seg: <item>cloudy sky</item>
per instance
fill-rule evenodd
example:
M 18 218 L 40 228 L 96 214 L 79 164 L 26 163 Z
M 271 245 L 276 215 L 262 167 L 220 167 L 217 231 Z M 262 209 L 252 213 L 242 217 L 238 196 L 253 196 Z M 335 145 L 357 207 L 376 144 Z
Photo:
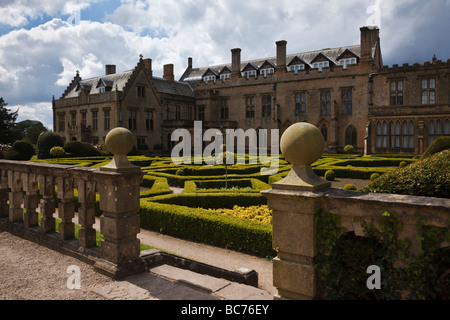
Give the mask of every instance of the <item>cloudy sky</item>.
M 118 72 L 132 69 L 137 64 L 140 54 L 153 60 L 154 76 L 162 76 L 163 64 L 174 63 L 176 75 L 178 79 L 187 66 L 188 57 L 192 57 L 196 67 L 231 62 L 231 48 L 242 48 L 242 60 L 275 56 L 275 41 L 286 40 L 288 54 L 333 47 L 359 44 L 359 27 L 366 25 L 379 25 L 384 65 L 430 61 L 435 53 L 437 58 L 445 61 L 450 58 L 450 0 L 276 0 L 103 0 L 0 0 L 0 94 L 13 110 L 19 109 L 19 121 L 30 119 L 41 120 L 50 130 L 52 123 L 51 101 L 53 96 L 58 99 L 79 69 L 82 79 L 102 75 L 106 64 L 115 64 Z

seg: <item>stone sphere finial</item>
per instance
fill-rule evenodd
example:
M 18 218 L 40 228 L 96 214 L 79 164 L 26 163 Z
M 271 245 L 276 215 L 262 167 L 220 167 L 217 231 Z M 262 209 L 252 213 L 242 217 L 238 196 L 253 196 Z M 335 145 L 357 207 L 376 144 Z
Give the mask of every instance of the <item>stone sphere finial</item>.
M 273 189 L 287 189 L 305 191 L 315 191 L 331 187 L 331 182 L 324 181 L 317 176 L 310 166 L 319 159 L 323 152 L 325 144 L 322 134 L 316 126 L 305 122 L 300 122 L 292 125 L 284 132 L 280 140 L 280 148 L 283 155 L 288 162 L 292 164 L 291 170 L 285 178 L 278 182 L 272 184 Z
M 105 142 L 107 149 L 114 155 L 125 155 L 129 153 L 133 149 L 134 143 L 134 137 L 132 133 L 128 129 L 121 127 L 117 127 L 108 132 L 106 137 Z
M 128 161 L 127 154 L 133 149 L 134 145 L 134 136 L 128 129 L 120 127 L 116 127 L 110 131 L 107 135 L 105 140 L 105 144 L 107 148 L 114 156 L 110 163 L 104 166 L 100 167 L 100 171 L 112 171 L 117 173 L 122 172 L 139 170 L 139 168 Z
M 319 159 L 324 149 L 324 140 L 321 132 L 317 127 L 309 123 L 303 122 L 292 124 L 283 134 L 280 141 L 281 151 L 287 161 L 294 165 L 311 165 Z

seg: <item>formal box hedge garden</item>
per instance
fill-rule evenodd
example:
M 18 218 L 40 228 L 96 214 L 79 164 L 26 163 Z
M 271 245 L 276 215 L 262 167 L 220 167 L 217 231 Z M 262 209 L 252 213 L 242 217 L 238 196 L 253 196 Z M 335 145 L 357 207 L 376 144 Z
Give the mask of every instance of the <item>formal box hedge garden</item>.
M 266 198 L 261 195 L 259 191 L 269 189 L 272 183 L 278 181 L 288 174 L 291 166 L 280 155 L 278 172 L 274 175 L 261 175 L 261 164 L 218 165 L 196 164 L 186 165 L 173 163 L 170 157 L 157 156 L 153 157 L 141 156 L 129 156 L 129 161 L 140 167 L 145 173 L 141 187 L 141 227 L 170 235 L 263 256 L 274 256 L 275 252 L 272 248 L 271 227 L 266 213 L 271 211 L 266 205 Z M 336 178 L 344 178 L 365 179 L 369 182 L 370 177 L 374 174 L 382 175 L 395 169 L 403 162 L 410 164 L 417 161 L 418 156 L 382 155 L 361 156 L 357 155 L 325 155 L 312 165 L 313 170 L 319 175 L 323 177 L 327 171 L 332 170 Z M 35 160 L 33 161 L 56 163 L 75 166 L 98 168 L 110 162 L 111 156 L 94 156 L 87 157 Z M 183 193 L 173 195 L 170 187 L 183 188 Z M 255 211 L 256 215 L 248 212 Z M 258 216 L 258 212 L 265 213 Z M 101 214 L 97 209 L 97 215 Z

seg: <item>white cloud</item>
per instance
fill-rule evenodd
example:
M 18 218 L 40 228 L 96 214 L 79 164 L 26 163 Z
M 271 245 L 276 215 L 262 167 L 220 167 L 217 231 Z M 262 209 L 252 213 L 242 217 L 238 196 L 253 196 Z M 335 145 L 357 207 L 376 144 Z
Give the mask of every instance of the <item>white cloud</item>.
M 99 0 L 56 0 L 50 1 L 28 0 L 2 0 L 0 8 L 0 15 L 2 19 L 0 23 L 6 25 L 13 27 L 20 27 L 26 25 L 31 20 L 41 17 L 45 14 L 50 16 L 54 16 L 58 13 L 65 15 L 66 14 L 72 14 L 77 11 L 85 9 L 91 5 Z
M 440 59 L 446 60 L 450 55 L 446 32 L 450 28 L 447 10 L 450 6 L 448 1 L 401 0 L 397 1 L 375 0 L 321 1 L 279 0 L 272 2 L 253 0 L 124 0 L 112 14 L 105 17 L 105 22 L 83 21 L 83 13 L 78 24 L 74 25 L 56 18 L 29 30 L 17 29 L 0 37 L 0 94 L 10 106 L 22 105 L 20 112 L 32 116 L 38 110 L 47 117 L 50 109 L 35 106 L 39 103 L 49 104 L 53 95 L 58 99 L 79 69 L 82 79 L 103 74 L 105 64 L 116 64 L 118 72 L 131 69 L 136 65 L 140 54 L 153 59 L 154 76 L 162 76 L 163 64 L 174 63 L 176 78 L 180 77 L 187 66 L 187 57 L 193 57 L 194 67 L 231 62 L 231 49 L 237 47 L 242 48 L 242 60 L 276 55 L 275 41 L 288 40 L 288 54 L 331 47 L 359 44 L 359 28 L 366 24 L 370 16 L 366 9 L 373 4 L 379 5 L 381 12 L 381 40 L 384 62 L 390 64 L 407 62 L 412 55 L 416 61 L 423 62 L 422 53 L 429 59 L 435 51 Z M 99 0 L 90 1 L 86 0 L 53 1 L 23 0 L 16 1 L 0 0 L 0 25 L 19 26 L 27 24 L 27 20 L 43 15 L 70 14 L 77 10 L 86 8 Z
M 24 105 L 21 104 L 12 106 L 8 105 L 8 108 L 12 110 L 19 110 L 18 115 L 17 122 L 28 120 L 35 120 L 39 121 L 49 130 L 53 130 L 52 104 L 51 102 L 42 102 L 38 103 L 32 103 Z

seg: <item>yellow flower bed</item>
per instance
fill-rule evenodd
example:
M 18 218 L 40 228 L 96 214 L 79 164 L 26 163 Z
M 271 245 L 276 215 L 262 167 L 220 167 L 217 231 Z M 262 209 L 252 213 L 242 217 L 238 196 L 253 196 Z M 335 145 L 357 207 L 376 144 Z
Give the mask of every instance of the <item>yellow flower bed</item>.
M 221 214 L 239 217 L 244 219 L 256 221 L 265 224 L 272 224 L 272 211 L 267 205 L 263 205 L 246 207 L 241 207 L 236 205 L 231 209 L 207 209 L 209 211 Z

